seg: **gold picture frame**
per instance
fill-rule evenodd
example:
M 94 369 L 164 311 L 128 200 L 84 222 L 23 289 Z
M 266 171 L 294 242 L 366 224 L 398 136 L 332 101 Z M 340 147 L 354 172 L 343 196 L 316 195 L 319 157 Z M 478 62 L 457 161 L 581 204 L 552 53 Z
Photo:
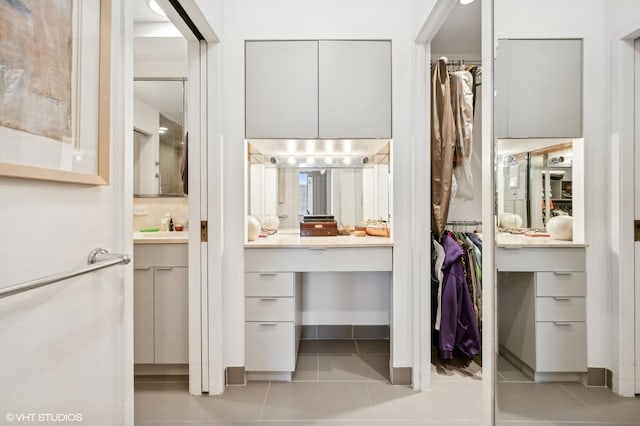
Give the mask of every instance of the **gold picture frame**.
M 32 49 L 21 49 L 21 40 L 8 40 L 0 34 L 0 41 L 5 40 L 5 46 L 0 45 L 0 58 L 13 52 L 14 69 L 8 58 L 6 64 L 0 63 L 0 176 L 95 185 L 108 185 L 110 166 L 111 27 L 112 23 L 112 0 L 52 0 L 32 2 L 25 0 L 18 0 L 1 6 L 6 9 L 0 15 L 0 27 L 17 38 L 25 37 L 20 32 L 31 28 L 33 34 L 55 34 L 56 29 L 66 33 L 60 36 L 57 45 L 47 37 L 23 42 Z M 40 127 L 38 122 L 50 118 L 65 129 L 57 132 L 37 132 L 32 129 Z M 60 55 L 48 49 L 52 46 L 62 46 L 69 58 L 61 66 L 46 63 L 47 54 L 57 62 Z M 65 30 L 63 24 L 50 16 L 44 17 L 51 10 L 72 21 L 72 30 Z M 47 80 L 57 78 L 63 87 L 57 95 L 55 84 Z M 28 23 L 12 23 L 10 13 Z M 32 117 L 21 122 L 23 111 L 32 108 L 28 112 Z M 42 24 L 58 26 L 39 31 Z M 11 109 L 12 94 L 17 106 Z M 61 110 L 53 114 L 48 112 L 53 108 Z M 38 85 L 31 82 L 37 78 L 42 84 Z M 25 58 L 31 52 L 33 59 Z M 22 94 L 26 99 L 19 99 Z

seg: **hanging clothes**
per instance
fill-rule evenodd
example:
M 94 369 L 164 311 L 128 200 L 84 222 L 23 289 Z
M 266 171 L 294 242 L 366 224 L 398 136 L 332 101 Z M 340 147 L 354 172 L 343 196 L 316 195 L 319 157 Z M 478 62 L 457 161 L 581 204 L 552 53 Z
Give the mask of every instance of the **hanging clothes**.
M 183 185 L 183 191 L 186 196 L 188 193 L 188 131 L 185 135 L 183 154 L 180 167 L 181 178 Z
M 447 233 L 443 234 L 441 243 L 445 251 L 445 260 L 442 268 L 443 272 L 443 282 L 441 306 L 441 314 L 440 331 L 438 335 L 438 347 L 441 359 L 452 359 L 455 347 L 471 358 L 480 353 L 480 338 L 477 320 L 467 282 L 463 263 L 460 259 L 463 255 L 463 250 L 455 239 Z
M 473 93 L 474 81 L 470 72 L 464 71 L 455 71 L 450 73 L 451 97 L 455 128 L 454 163 L 454 167 L 453 171 L 457 185 L 455 197 L 464 200 L 473 200 L 474 196 L 474 187 L 471 167 L 471 163 L 473 135 L 473 121 L 474 117 L 473 110 L 474 95 Z
M 432 229 L 440 236 L 444 231 L 447 219 L 451 194 L 453 174 L 453 159 L 455 139 L 455 131 L 454 118 L 451 103 L 450 83 L 446 67 L 446 58 L 441 58 L 432 65 L 431 72 L 431 177 L 432 224 Z

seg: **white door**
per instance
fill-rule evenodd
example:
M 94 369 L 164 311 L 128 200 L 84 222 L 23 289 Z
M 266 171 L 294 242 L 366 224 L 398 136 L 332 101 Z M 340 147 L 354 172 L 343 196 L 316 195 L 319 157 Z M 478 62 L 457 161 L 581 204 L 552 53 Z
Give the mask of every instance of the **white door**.
M 113 266 L 25 292 L 0 298 L 0 423 L 122 425 L 133 425 L 133 276 L 130 264 Z M 132 98 L 132 68 L 124 41 L 131 38 L 131 26 L 122 21 L 131 14 L 131 4 L 120 0 L 112 0 L 113 11 L 111 37 L 110 180 L 108 185 L 100 186 L 0 177 L 0 289 L 50 275 L 87 267 L 87 256 L 92 249 L 102 247 L 113 253 L 132 253 L 132 185 L 125 185 L 125 176 L 132 174 L 133 156 L 126 148 L 132 146 L 132 103 L 125 101 Z M 87 95 L 80 100 L 89 103 L 98 101 Z
M 640 39 L 635 39 L 635 104 L 635 147 L 634 151 L 635 159 L 634 169 L 635 195 L 635 204 L 634 219 L 637 225 L 640 221 L 640 194 L 637 193 L 640 186 L 640 86 Z M 634 269 L 635 273 L 635 329 L 635 393 L 640 395 L 640 242 L 637 237 L 634 245 L 635 265 Z

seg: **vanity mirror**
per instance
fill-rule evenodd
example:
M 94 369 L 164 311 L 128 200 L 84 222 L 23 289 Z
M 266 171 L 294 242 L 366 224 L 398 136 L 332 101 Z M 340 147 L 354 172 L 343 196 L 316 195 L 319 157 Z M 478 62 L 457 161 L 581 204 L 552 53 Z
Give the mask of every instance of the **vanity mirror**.
M 330 141 L 321 140 L 307 141 L 261 140 L 248 142 L 248 213 L 260 219 L 269 216 L 278 216 L 280 232 L 290 231 L 297 233 L 302 215 L 333 215 L 338 223 L 347 226 L 353 226 L 367 219 L 390 220 L 390 142 L 386 140 Z
M 551 218 L 557 216 L 565 216 L 582 217 L 582 188 L 581 161 L 575 161 L 582 158 L 582 139 L 567 140 L 555 139 L 498 139 L 496 154 L 496 207 L 498 228 L 514 228 L 543 229 Z
M 181 174 L 181 165 L 185 140 L 185 101 L 184 97 L 185 89 L 185 79 L 135 79 L 134 84 L 134 196 L 184 196 Z

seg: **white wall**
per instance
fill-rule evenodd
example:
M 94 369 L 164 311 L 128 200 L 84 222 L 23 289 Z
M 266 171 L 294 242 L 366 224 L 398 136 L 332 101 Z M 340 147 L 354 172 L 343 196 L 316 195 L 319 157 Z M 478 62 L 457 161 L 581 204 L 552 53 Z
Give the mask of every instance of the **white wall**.
M 115 266 L 110 268 L 0 300 L 0 378 L 0 410 L 4 422 L 6 413 L 78 413 L 82 415 L 82 424 L 102 425 L 133 424 L 132 266 Z M 132 35 L 130 25 L 122 22 L 121 8 L 125 7 L 130 20 L 131 6 L 120 0 L 113 0 L 115 15 L 112 34 L 111 181 L 109 186 L 87 186 L 0 177 L 0 222 L 3 226 L 0 248 L 0 288 L 48 275 L 85 266 L 89 251 L 101 246 L 113 252 L 131 253 L 131 210 L 132 188 L 124 188 L 125 176 L 132 182 L 132 153 L 124 149 L 132 144 L 131 126 L 132 104 L 124 101 L 132 94 L 132 73 L 124 71 L 133 64 L 127 54 L 131 48 L 125 37 Z
M 393 80 L 394 192 L 394 264 L 392 322 L 393 360 L 394 366 L 408 366 L 412 365 L 411 278 L 410 212 L 412 204 L 411 195 L 406 189 L 411 187 L 411 140 L 412 94 L 411 80 L 413 39 L 424 20 L 415 16 L 416 11 L 425 16 L 433 2 L 378 0 L 356 0 L 350 1 L 332 0 L 320 2 L 309 0 L 276 0 L 267 2 L 256 0 L 225 1 L 224 7 L 198 2 L 214 28 L 222 28 L 214 23 L 224 22 L 224 30 L 218 32 L 221 41 L 224 82 L 223 87 L 224 116 L 223 177 L 224 181 L 223 206 L 224 227 L 222 280 L 224 287 L 223 315 L 225 319 L 224 332 L 224 365 L 244 365 L 243 324 L 244 320 L 242 278 L 243 268 L 244 201 L 243 133 L 244 125 L 244 39 L 313 39 L 318 38 L 345 39 L 393 39 Z
M 521 0 L 495 0 L 495 11 L 494 34 L 496 38 L 584 38 L 584 59 L 584 93 L 583 104 L 585 159 L 585 186 L 586 190 L 585 211 L 585 240 L 589 246 L 587 250 L 587 279 L 588 367 L 612 368 L 612 322 L 610 281 L 611 277 L 608 226 L 610 220 L 607 195 L 609 191 L 609 166 L 607 160 L 610 151 L 607 145 L 609 105 L 608 45 L 605 36 L 605 0 L 566 0 L 562 1 L 548 0 L 533 1 Z

